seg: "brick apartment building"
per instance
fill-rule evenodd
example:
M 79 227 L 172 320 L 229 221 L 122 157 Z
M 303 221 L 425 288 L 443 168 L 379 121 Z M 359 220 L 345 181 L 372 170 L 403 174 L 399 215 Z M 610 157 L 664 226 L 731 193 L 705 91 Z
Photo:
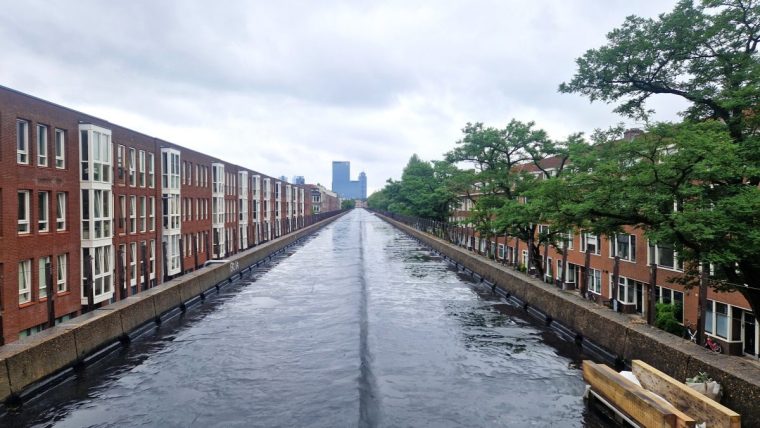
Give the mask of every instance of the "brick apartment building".
M 274 177 L 110 123 L 110 122 L 0 86 L 0 339 L 4 344 L 47 328 L 51 312 L 58 324 L 87 310 L 133 295 L 200 266 L 207 260 L 223 258 L 304 226 L 311 210 L 306 208 L 306 187 L 282 182 Z
M 570 233 L 567 237 L 567 254 L 564 283 L 562 282 L 563 254 L 551 246 L 541 246 L 539 261 L 545 272 L 544 281 L 566 289 L 578 289 L 588 273 L 588 290 L 590 297 L 600 303 L 610 300 L 616 291 L 619 308 L 622 312 L 636 314 L 646 317 L 648 305 L 647 288 L 651 278 L 651 267 L 656 265 L 656 275 L 655 302 L 677 304 L 683 309 L 676 314 L 682 324 L 695 328 L 697 318 L 698 292 L 696 288 L 688 290 L 671 280 L 683 275 L 683 265 L 673 247 L 653 244 L 648 241 L 641 229 L 626 227 L 623 233 L 609 237 L 580 232 Z M 759 336 L 760 327 L 746 299 L 738 292 L 718 293 L 710 289 L 707 296 L 706 333 L 721 344 L 725 352 L 735 355 L 747 355 L 757 358 L 760 354 Z M 529 267 L 527 243 L 512 237 L 492 238 L 489 242 L 476 236 L 462 237 L 461 244 L 485 255 L 489 249 L 497 260 L 515 266 Z M 470 198 L 462 196 L 449 221 L 465 223 L 474 204 Z M 524 169 L 535 174 L 542 174 L 535 165 L 526 165 Z M 543 166 L 550 173 L 554 159 L 549 158 Z M 617 263 L 618 283 L 614 288 L 614 274 Z M 588 272 L 585 268 L 588 254 Z M 549 228 L 547 224 L 539 228 Z
M 330 190 L 319 184 L 305 184 L 306 200 L 306 208 L 308 213 L 317 214 L 317 213 L 333 211 L 340 209 L 341 201 L 337 193 Z

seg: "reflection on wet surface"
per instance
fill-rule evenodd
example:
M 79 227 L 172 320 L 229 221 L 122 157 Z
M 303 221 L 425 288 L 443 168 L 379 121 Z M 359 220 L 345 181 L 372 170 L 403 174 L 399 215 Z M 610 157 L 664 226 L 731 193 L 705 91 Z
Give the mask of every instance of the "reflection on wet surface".
M 364 210 L 356 210 L 318 233 L 272 266 L 259 269 L 213 298 L 145 335 L 67 381 L 0 419 L 0 426 L 239 426 L 336 427 L 351 426 L 430 427 L 479 426 L 597 426 L 585 410 L 581 397 L 584 389 L 576 348 L 532 320 L 520 309 L 492 297 L 489 289 L 472 282 L 423 247 Z

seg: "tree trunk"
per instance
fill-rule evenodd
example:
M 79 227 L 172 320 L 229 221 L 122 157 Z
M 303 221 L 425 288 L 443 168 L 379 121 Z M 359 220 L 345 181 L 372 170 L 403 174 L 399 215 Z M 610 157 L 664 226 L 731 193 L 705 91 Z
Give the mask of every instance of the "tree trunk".
M 560 289 L 564 289 L 566 281 L 567 267 L 567 262 L 568 254 L 567 250 L 568 242 L 566 236 L 563 241 L 562 258 L 562 267 L 561 278 Z
M 697 327 L 696 325 L 697 333 L 697 344 L 702 345 L 704 341 L 705 325 L 705 315 L 707 303 L 708 278 L 709 270 L 709 266 L 704 262 L 701 267 L 699 287 L 699 295 L 697 313 Z
M 648 293 L 647 312 L 647 323 L 650 325 L 654 325 L 655 321 L 656 310 L 655 293 L 655 289 L 657 281 L 657 264 L 652 264 L 650 267 L 650 279 L 647 292 Z
M 582 297 L 586 298 L 588 289 L 588 283 L 590 275 L 590 259 L 591 253 L 587 246 L 584 259 L 584 270 L 582 279 L 581 283 L 580 294 Z

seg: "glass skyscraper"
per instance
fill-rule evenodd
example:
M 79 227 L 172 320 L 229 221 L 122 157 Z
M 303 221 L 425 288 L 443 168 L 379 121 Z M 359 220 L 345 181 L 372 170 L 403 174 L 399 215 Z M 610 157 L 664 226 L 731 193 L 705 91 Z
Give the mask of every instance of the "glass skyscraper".
M 332 168 L 332 191 L 336 193 L 343 199 L 367 199 L 367 178 L 364 172 L 360 172 L 358 180 L 354 181 L 350 179 L 350 161 L 333 161 Z

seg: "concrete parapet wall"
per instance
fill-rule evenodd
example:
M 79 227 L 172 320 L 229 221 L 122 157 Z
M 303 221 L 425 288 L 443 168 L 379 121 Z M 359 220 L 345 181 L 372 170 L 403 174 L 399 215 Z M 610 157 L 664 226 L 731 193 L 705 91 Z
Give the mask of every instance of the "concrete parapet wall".
M 175 308 L 237 274 L 244 269 L 268 257 L 298 240 L 317 231 L 342 215 L 338 215 L 230 257 L 231 263 L 207 267 L 171 280 L 144 292 L 95 310 L 32 336 L 0 347 L 0 401 L 22 394 L 24 390 L 36 383 L 80 362 L 89 355 L 124 337 L 135 329 L 158 318 L 163 314 Z
M 743 426 L 760 426 L 760 368 L 758 362 L 746 358 L 716 354 L 689 341 L 648 325 L 638 316 L 616 313 L 608 308 L 580 298 L 577 292 L 560 290 L 553 286 L 513 270 L 447 242 L 376 213 L 382 219 L 491 282 L 579 334 L 627 362 L 636 359 L 642 360 L 680 381 L 704 371 L 724 387 L 723 404 L 741 414 Z

